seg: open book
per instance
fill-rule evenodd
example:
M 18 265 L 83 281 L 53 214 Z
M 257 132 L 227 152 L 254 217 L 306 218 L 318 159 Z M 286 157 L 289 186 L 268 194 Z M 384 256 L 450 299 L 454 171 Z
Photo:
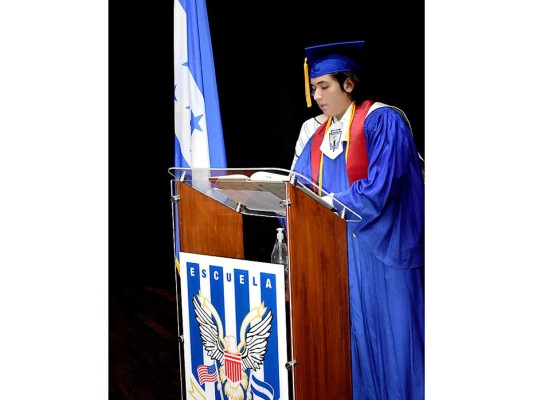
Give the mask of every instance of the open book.
M 232 174 L 215 177 L 209 178 L 212 182 L 220 180 L 227 181 L 235 180 L 238 181 L 267 181 L 284 182 L 289 181 L 289 176 L 263 171 L 258 171 L 249 176 L 242 174 Z
M 280 202 L 285 199 L 285 182 L 289 182 L 289 176 L 266 172 L 267 171 L 257 171 L 249 177 L 242 174 L 233 174 L 209 178 L 216 190 L 237 203 L 247 207 L 248 210 L 273 212 L 283 216 L 287 214 L 284 206 L 280 205 Z
M 248 210 L 273 212 L 282 216 L 286 216 L 286 210 L 285 206 L 281 205 L 281 201 L 286 199 L 286 184 L 290 179 L 289 175 L 284 175 L 263 171 L 259 171 L 249 176 L 242 174 L 233 174 L 209 178 L 216 190 L 236 203 L 245 206 Z M 330 205 L 313 191 L 298 182 L 296 186 L 317 201 L 329 209 L 331 209 Z

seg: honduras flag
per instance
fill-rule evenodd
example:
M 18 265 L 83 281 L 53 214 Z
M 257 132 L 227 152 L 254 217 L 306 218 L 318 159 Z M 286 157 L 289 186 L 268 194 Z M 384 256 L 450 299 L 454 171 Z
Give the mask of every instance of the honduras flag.
M 175 167 L 202 168 L 226 167 L 226 160 L 216 81 L 207 12 L 205 0 L 175 0 L 174 27 L 174 60 L 175 82 L 174 94 L 175 104 Z
M 175 114 L 175 167 L 192 168 L 226 168 L 226 160 L 216 81 L 207 12 L 205 0 L 175 0 L 174 7 L 174 64 L 175 84 L 174 88 Z M 179 273 L 179 254 L 180 248 L 179 241 L 178 216 L 176 208 L 174 225 L 175 239 L 175 257 L 176 267 Z

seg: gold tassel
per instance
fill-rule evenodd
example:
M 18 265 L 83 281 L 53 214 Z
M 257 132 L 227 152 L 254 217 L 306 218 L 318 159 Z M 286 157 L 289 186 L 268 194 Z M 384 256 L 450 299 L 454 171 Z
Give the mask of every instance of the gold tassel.
M 307 58 L 305 58 L 304 63 L 304 67 L 305 87 L 305 93 L 307 105 L 308 109 L 312 106 L 310 90 L 309 72 L 308 69 Z

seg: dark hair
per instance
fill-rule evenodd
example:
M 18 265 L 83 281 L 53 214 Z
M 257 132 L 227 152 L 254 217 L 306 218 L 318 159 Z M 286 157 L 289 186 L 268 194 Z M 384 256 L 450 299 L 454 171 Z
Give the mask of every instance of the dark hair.
M 355 88 L 348 94 L 351 100 L 356 102 L 356 104 L 360 104 L 362 102 L 367 99 L 366 92 L 363 82 L 360 76 L 353 72 L 337 72 L 330 75 L 339 82 L 341 89 L 345 92 L 343 84 L 349 77 L 353 80 L 355 84 Z

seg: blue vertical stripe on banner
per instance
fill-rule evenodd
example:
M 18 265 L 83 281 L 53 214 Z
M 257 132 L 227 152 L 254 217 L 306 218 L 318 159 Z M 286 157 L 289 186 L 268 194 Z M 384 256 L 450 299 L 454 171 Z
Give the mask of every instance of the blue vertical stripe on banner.
M 278 325 L 277 320 L 278 316 L 277 309 L 277 294 L 276 277 L 274 274 L 262 273 L 260 274 L 261 290 L 261 297 L 267 309 L 271 309 L 273 314 L 271 333 L 268 339 L 267 349 L 264 362 L 264 381 L 269 383 L 275 389 L 275 398 L 278 398 L 280 393 L 279 367 L 278 350 Z M 285 306 L 283 304 L 279 306 Z M 282 357 L 285 355 L 279 355 Z
M 225 307 L 223 273 L 223 269 L 222 267 L 210 265 L 209 271 L 210 285 L 211 294 L 210 292 L 211 302 L 217 311 L 221 319 L 225 334 L 227 332 L 225 320 Z
M 195 318 L 195 313 L 193 310 L 193 305 L 192 301 L 194 296 L 198 295 L 200 288 L 200 269 L 198 263 L 187 262 L 184 270 L 182 265 L 182 276 L 187 277 L 188 295 L 189 321 L 191 344 L 191 363 L 194 372 L 198 366 L 204 364 L 203 355 L 203 346 L 201 340 L 198 324 Z
M 235 269 L 234 272 L 235 282 L 234 280 L 235 300 L 235 307 L 236 323 L 235 332 L 239 333 L 242 322 L 250 310 L 250 301 L 249 296 L 250 292 L 249 287 L 249 272 L 245 270 Z M 241 338 L 237 338 L 239 342 Z

